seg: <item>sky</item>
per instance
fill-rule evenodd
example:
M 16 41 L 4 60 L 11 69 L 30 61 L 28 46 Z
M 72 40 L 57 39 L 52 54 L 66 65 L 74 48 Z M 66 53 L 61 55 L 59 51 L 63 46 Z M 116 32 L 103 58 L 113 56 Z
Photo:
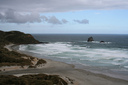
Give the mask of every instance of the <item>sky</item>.
M 27 33 L 33 33 L 38 34 L 36 33 L 45 34 L 128 34 L 128 0 L 0 0 L 0 30 L 5 31 L 21 31 Z

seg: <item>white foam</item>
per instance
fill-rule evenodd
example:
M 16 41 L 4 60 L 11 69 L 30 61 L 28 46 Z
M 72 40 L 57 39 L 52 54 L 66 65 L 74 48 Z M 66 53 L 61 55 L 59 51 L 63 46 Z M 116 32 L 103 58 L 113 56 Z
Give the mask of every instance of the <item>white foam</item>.
M 126 68 L 128 68 L 128 66 L 123 66 Z
M 81 47 L 78 45 L 72 45 L 72 43 L 68 42 L 69 43 L 63 42 L 59 42 L 55 43 L 44 44 L 40 44 L 32 45 L 34 44 L 28 45 L 20 45 L 20 50 L 23 50 L 32 52 L 48 56 L 53 57 L 61 58 L 63 59 L 67 59 L 71 60 L 70 59 L 77 62 L 82 62 L 82 64 L 86 64 L 87 63 L 82 61 L 90 61 L 90 63 L 94 63 L 95 61 L 95 64 L 99 65 L 101 64 L 105 66 L 109 66 L 111 65 L 115 66 L 120 65 L 125 67 L 123 68 L 127 68 L 128 63 L 127 59 L 128 61 L 128 50 L 126 49 L 117 49 L 113 48 L 109 49 L 105 48 L 96 48 L 98 49 L 92 48 L 87 48 L 87 46 L 85 47 Z
M 92 43 L 103 44 L 111 44 L 113 42 L 107 42 L 103 41 L 105 42 L 97 41 L 92 41 Z

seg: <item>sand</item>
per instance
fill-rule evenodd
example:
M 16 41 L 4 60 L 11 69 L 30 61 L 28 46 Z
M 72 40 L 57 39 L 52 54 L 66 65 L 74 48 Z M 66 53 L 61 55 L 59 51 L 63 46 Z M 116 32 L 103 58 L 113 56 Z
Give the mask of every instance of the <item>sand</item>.
M 45 59 L 47 62 L 48 63 L 40 68 L 34 68 L 22 70 L 18 70 L 10 71 L 0 72 L 0 75 L 13 75 L 11 74 L 16 75 L 31 74 L 36 74 L 43 73 L 53 75 L 58 75 L 64 79 L 67 80 L 67 83 L 68 81 L 69 85 L 128 85 L 128 81 L 116 78 L 114 78 L 104 75 L 100 74 L 96 74 L 91 72 L 79 69 L 75 69 L 73 65 L 71 65 L 64 63 L 60 62 L 47 59 Z M 7 46 L 5 46 L 8 48 L 11 48 Z

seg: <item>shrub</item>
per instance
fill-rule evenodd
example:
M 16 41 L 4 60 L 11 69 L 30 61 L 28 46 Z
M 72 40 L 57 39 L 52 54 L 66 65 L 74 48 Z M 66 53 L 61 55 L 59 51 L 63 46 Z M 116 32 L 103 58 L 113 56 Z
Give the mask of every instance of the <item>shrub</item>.
M 47 62 L 45 60 L 41 59 L 37 62 L 38 63 L 35 65 L 44 64 Z
M 0 85 L 68 85 L 67 82 L 66 82 L 62 79 L 60 78 L 56 75 L 49 75 L 43 74 L 39 74 L 37 75 L 24 75 L 20 77 L 18 77 L 11 75 L 0 75 Z

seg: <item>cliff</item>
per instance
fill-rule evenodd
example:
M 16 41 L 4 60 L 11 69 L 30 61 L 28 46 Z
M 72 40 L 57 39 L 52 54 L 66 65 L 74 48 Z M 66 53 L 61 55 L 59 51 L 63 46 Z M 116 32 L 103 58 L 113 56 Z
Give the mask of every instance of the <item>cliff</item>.
M 6 32 L 0 31 L 0 42 L 1 40 L 4 44 L 7 43 L 21 44 L 35 44 L 39 43 L 39 41 L 34 39 L 34 37 L 32 35 L 23 33 L 24 32 L 14 31 Z

